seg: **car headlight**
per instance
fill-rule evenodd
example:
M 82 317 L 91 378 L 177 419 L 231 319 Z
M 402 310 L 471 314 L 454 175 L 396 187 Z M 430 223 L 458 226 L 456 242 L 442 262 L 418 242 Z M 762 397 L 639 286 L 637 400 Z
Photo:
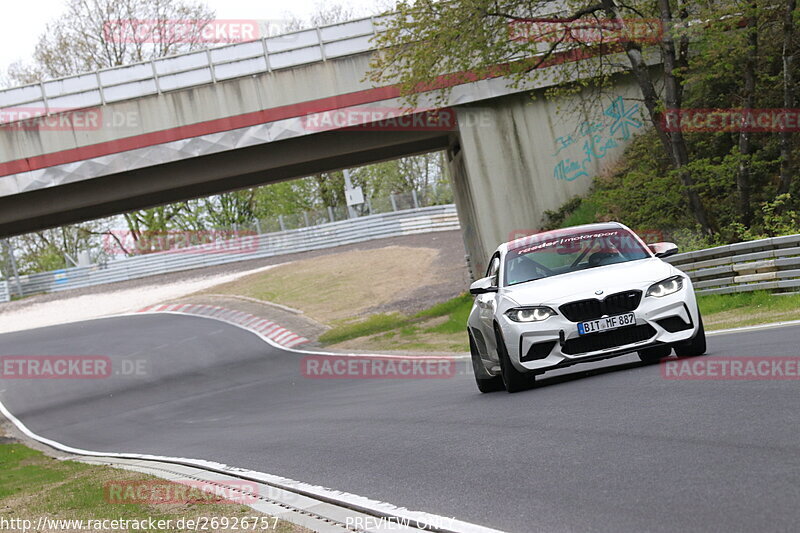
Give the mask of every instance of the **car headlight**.
M 513 321 L 518 322 L 536 322 L 545 320 L 550 317 L 556 315 L 555 311 L 548 307 L 530 307 L 526 308 L 517 308 L 506 311 L 506 316 Z
M 676 292 L 682 289 L 683 285 L 683 276 L 678 275 L 654 284 L 650 286 L 646 293 L 646 296 L 662 297 Z

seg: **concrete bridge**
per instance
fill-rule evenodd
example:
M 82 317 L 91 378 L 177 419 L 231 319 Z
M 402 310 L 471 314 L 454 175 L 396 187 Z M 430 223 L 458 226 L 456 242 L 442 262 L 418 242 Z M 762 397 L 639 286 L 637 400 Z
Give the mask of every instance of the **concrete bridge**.
M 515 233 L 538 228 L 544 211 L 554 209 L 573 196 L 585 192 L 593 177 L 618 158 L 624 146 L 643 125 L 637 99 L 639 91 L 629 78 L 619 77 L 613 94 L 588 118 L 558 111 L 578 106 L 566 99 L 555 103 L 541 96 L 532 100 L 526 91 L 541 91 L 551 83 L 546 75 L 524 87 L 510 88 L 503 78 L 484 79 L 455 86 L 446 103 L 448 109 L 433 117 L 423 112 L 433 105 L 433 95 L 423 94 L 414 117 L 400 116 L 405 106 L 396 86 L 374 87 L 364 80 L 374 50 L 370 41 L 381 21 L 368 18 L 246 43 L 232 45 L 0 91 L 0 167 L 0 236 L 7 236 L 156 205 L 434 150 L 447 150 L 465 243 L 476 276 L 483 271 L 491 249 Z

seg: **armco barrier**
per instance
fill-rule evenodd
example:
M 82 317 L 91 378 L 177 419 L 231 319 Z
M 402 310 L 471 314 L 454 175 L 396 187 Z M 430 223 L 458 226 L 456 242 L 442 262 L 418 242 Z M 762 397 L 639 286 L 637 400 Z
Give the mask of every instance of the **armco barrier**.
M 666 260 L 689 275 L 698 294 L 719 294 L 765 290 L 777 292 L 794 292 L 800 288 L 800 235 L 791 235 L 733 244 L 675 255 Z
M 10 295 L 8 287 L 8 282 L 0 280 L 0 303 L 4 302 L 8 302 L 10 299 Z
M 149 276 L 249 260 L 333 247 L 375 239 L 439 231 L 456 230 L 460 228 L 455 206 L 449 204 L 368 216 L 282 232 L 248 236 L 244 238 L 256 240 L 250 245 L 242 246 L 246 250 L 226 251 L 214 243 L 168 252 L 162 252 L 119 259 L 104 265 L 71 268 L 19 277 L 23 295 L 61 291 L 96 285 L 125 281 Z M 16 293 L 15 286 L 10 286 L 11 291 Z

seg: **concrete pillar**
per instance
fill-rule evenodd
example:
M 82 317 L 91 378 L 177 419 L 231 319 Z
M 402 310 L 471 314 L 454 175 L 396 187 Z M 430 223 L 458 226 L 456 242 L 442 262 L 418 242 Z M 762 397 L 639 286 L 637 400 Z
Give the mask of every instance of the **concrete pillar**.
M 524 94 L 511 95 L 484 101 L 483 105 L 464 105 L 456 107 L 459 132 L 450 140 L 449 163 L 455 199 L 474 277 L 481 277 L 485 271 L 488 259 L 498 244 L 541 230 L 544 211 L 556 209 L 571 198 L 587 193 L 594 178 L 617 161 L 634 135 L 645 130 L 637 87 L 629 80 L 622 79 L 613 92 L 596 100 L 588 116 L 571 110 L 580 109 L 577 99 L 562 98 L 556 103 L 539 94 L 535 100 Z

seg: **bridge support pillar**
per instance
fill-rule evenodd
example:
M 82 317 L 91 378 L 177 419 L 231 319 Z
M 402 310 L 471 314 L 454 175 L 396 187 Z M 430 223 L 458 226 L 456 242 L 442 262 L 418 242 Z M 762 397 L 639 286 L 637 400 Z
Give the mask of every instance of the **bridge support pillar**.
M 450 172 L 467 252 L 473 276 L 478 279 L 485 271 L 490 254 L 500 243 L 541 230 L 545 210 L 554 210 L 572 198 L 587 193 L 594 178 L 616 162 L 633 136 L 646 127 L 637 102 L 638 89 L 632 82 L 621 79 L 611 94 L 590 100 L 584 95 L 581 102 L 597 102 L 587 114 L 569 110 L 581 108 L 578 98 L 561 97 L 557 103 L 540 94 L 534 100 L 527 94 L 516 94 L 483 101 L 481 105 L 460 105 L 456 107 L 458 130 L 451 137 L 448 151 Z

